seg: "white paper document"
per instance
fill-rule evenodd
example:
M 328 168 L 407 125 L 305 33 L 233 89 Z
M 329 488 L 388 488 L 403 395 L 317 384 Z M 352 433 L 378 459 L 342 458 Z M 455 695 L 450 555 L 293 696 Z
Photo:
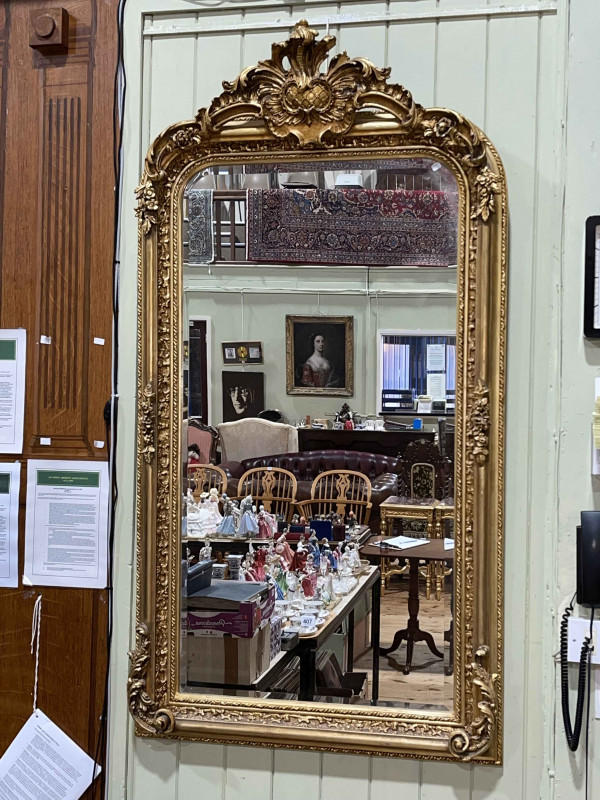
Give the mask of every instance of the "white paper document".
M 446 368 L 445 359 L 445 344 L 428 344 L 427 348 L 426 367 L 427 371 L 441 371 L 445 372 Z
M 42 585 L 87 588 L 105 588 L 107 579 L 107 550 L 109 483 L 107 462 L 40 460 L 28 461 L 27 485 L 25 563 L 23 580 L 35 586 Z
M 18 588 L 18 539 L 19 499 L 21 464 L 17 463 L 0 464 L 0 587 L 11 588 Z
M 24 413 L 26 349 L 26 329 L 0 329 L 0 453 L 22 454 Z
M 94 761 L 38 708 L 21 729 L 0 760 L 0 800 L 78 800 L 101 770 L 97 765 L 94 771 Z
M 454 539 L 446 537 L 444 539 L 444 550 L 453 550 L 455 545 L 454 544 Z
M 382 547 L 390 547 L 402 550 L 411 548 L 415 546 L 424 545 L 430 543 L 430 540 L 426 538 L 421 538 L 409 537 L 400 535 L 400 536 L 393 537 L 379 541 L 378 544 Z
M 426 375 L 426 386 L 427 394 L 435 400 L 445 400 L 446 396 L 446 378 L 445 373 L 434 373 Z

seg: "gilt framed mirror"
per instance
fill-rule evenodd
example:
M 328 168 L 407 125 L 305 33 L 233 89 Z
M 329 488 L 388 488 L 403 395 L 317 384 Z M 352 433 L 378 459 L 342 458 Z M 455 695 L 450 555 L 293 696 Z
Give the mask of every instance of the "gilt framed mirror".
M 507 209 L 505 174 L 498 154 L 484 133 L 454 110 L 421 107 L 388 73 L 362 58 L 331 54 L 336 38 L 319 35 L 302 20 L 265 60 L 245 70 L 196 118 L 169 126 L 151 145 L 138 191 L 139 243 L 137 515 L 137 626 L 128 687 L 129 706 L 140 736 L 492 763 L 502 759 L 502 548 Z

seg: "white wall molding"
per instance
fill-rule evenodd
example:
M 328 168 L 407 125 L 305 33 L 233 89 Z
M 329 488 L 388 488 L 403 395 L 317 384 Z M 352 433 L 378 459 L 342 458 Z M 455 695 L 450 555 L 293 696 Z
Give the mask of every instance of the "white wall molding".
M 375 25 L 404 22 L 408 23 L 451 20 L 482 20 L 494 18 L 552 15 L 557 13 L 556 2 L 551 1 L 532 5 L 506 6 L 483 6 L 478 8 L 446 9 L 439 8 L 433 11 L 406 13 L 360 14 L 340 14 L 324 16 L 310 16 L 310 26 L 332 27 L 354 25 Z M 226 25 L 202 22 L 203 11 L 199 11 L 197 20 L 191 25 L 188 16 L 182 24 L 161 22 L 160 15 L 153 13 L 155 20 L 145 27 L 143 34 L 145 38 L 155 38 L 178 35 L 215 34 L 275 30 L 289 30 L 293 23 L 292 18 L 257 22 L 252 22 L 246 19 Z M 294 10 L 294 20 L 300 16 L 300 11 Z M 282 7 L 282 11 L 291 11 L 291 7 Z

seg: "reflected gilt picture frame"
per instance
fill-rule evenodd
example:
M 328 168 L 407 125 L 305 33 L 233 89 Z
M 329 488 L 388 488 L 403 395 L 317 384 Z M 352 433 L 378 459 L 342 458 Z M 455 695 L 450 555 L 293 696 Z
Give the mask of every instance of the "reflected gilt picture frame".
M 136 526 L 137 578 L 136 637 L 131 647 L 128 702 L 138 736 L 440 760 L 500 765 L 503 745 L 503 554 L 504 416 L 507 262 L 507 195 L 504 168 L 494 145 L 479 128 L 455 110 L 421 107 L 401 84 L 389 82 L 390 70 L 341 52 L 328 58 L 337 41 L 330 34 L 321 37 L 302 19 L 287 40 L 272 45 L 271 55 L 223 85 L 224 91 L 192 119 L 172 124 L 151 144 L 136 194 L 139 225 L 139 266 Z M 183 211 L 185 187 L 205 169 L 234 164 L 258 165 L 306 160 L 310 160 L 432 158 L 449 168 L 459 193 L 458 220 L 454 525 L 455 534 L 453 626 L 454 647 L 453 704 L 451 711 L 406 709 L 189 693 L 181 690 L 179 660 L 181 614 L 182 428 Z
M 286 315 L 286 391 L 288 395 L 347 396 L 354 396 L 354 320 L 352 316 L 326 316 Z

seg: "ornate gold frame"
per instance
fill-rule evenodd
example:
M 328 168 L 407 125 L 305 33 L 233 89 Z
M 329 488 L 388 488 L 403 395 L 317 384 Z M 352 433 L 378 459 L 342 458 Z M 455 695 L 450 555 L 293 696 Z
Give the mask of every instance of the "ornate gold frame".
M 321 317 L 301 315 L 286 315 L 286 394 L 291 395 L 311 395 L 352 397 L 354 393 L 354 320 L 352 316 L 325 316 Z M 345 324 L 346 347 L 344 363 L 344 387 L 330 388 L 300 387 L 295 385 L 294 376 L 294 324 L 305 322 L 314 322 L 318 319 L 321 323 L 332 324 Z
M 332 58 L 325 72 L 319 70 L 336 40 L 326 35 L 321 41 L 303 20 L 286 42 L 272 45 L 272 58 L 242 72 L 207 109 L 200 110 L 195 119 L 171 126 L 150 146 L 137 196 L 137 213 L 140 222 L 137 495 L 137 625 L 127 697 L 138 735 L 459 761 L 501 763 L 502 748 L 502 549 L 507 213 L 506 183 L 500 158 L 485 134 L 459 114 L 443 108 L 424 109 L 404 87 L 387 82 L 390 69 L 378 69 L 365 59 L 340 54 Z M 180 528 L 180 475 L 181 257 L 182 198 L 185 185 L 200 169 L 212 164 L 240 163 L 348 157 L 349 152 L 365 157 L 430 156 L 451 168 L 461 192 L 458 276 L 457 361 L 455 616 L 455 692 L 453 712 L 444 714 L 358 707 L 181 694 L 178 685 Z

